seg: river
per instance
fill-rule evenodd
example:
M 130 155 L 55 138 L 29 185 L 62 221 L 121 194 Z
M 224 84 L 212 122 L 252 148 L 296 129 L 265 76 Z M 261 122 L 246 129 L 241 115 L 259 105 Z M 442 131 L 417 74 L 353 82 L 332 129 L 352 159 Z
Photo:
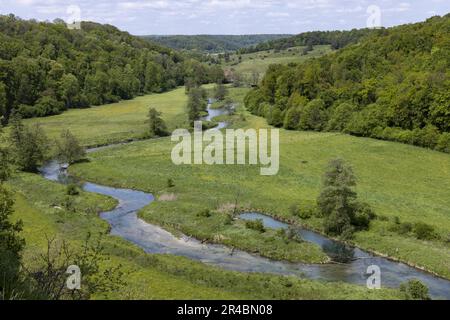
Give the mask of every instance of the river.
M 82 188 L 86 191 L 112 197 L 118 200 L 118 205 L 114 210 L 102 213 L 101 218 L 107 221 L 111 226 L 111 235 L 119 236 L 140 247 L 150 254 L 170 254 L 177 255 L 229 270 L 244 272 L 257 272 L 284 275 L 292 275 L 312 279 L 328 281 L 341 281 L 354 284 L 365 285 L 368 277 L 366 273 L 369 266 L 376 265 L 381 268 L 381 277 L 382 285 L 386 287 L 398 287 L 401 283 L 413 278 L 418 279 L 427 285 L 433 298 L 439 298 L 450 299 L 450 281 L 443 279 L 401 263 L 391 261 L 356 248 L 349 247 L 309 230 L 298 228 L 298 232 L 304 240 L 317 244 L 333 259 L 335 263 L 320 265 L 314 265 L 276 261 L 230 248 L 222 245 L 204 244 L 197 240 L 184 236 L 179 238 L 158 226 L 146 222 L 138 218 L 137 213 L 155 200 L 152 194 L 134 190 L 114 188 L 91 183 L 84 183 Z M 42 176 L 49 180 L 66 184 L 70 179 L 66 170 L 62 170 L 56 161 L 51 161 L 41 169 Z M 285 229 L 289 226 L 259 213 L 244 213 L 239 218 L 246 220 L 262 219 L 266 228 Z M 208 105 L 209 116 L 204 120 L 211 120 L 217 116 L 227 114 L 227 110 L 213 109 Z M 227 124 L 222 121 L 217 129 L 225 128 Z M 89 149 L 89 152 L 94 152 L 98 149 Z

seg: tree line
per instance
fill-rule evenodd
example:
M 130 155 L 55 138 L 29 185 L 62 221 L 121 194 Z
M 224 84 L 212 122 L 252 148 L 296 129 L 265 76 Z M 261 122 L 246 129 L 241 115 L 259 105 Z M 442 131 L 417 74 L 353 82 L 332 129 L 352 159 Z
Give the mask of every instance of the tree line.
M 0 115 L 5 123 L 12 112 L 19 112 L 23 118 L 38 117 L 57 114 L 71 108 L 82 108 L 114 102 L 153 92 L 163 92 L 184 84 L 186 79 L 199 84 L 224 80 L 223 71 L 220 66 L 204 64 L 192 58 L 156 44 L 121 31 L 112 26 L 83 21 L 80 30 L 69 30 L 62 20 L 56 20 L 52 23 L 23 20 L 13 15 L 0 16 Z
M 356 43 L 366 36 L 373 33 L 381 33 L 383 30 L 365 29 L 354 29 L 347 31 L 315 31 L 302 33 L 298 35 L 268 41 L 246 48 L 239 49 L 237 53 L 244 54 L 270 50 L 285 50 L 294 47 L 303 46 L 311 48 L 317 45 L 330 45 L 335 50 L 343 48 L 350 44 Z
M 181 35 L 159 36 L 155 35 L 151 36 L 144 36 L 143 38 L 148 39 L 167 47 L 177 50 L 183 50 L 194 51 L 202 53 L 221 53 L 229 51 L 235 51 L 241 48 L 248 47 L 266 41 L 288 37 L 291 35 L 263 34 L 259 34 L 255 35 Z
M 336 131 L 361 136 L 397 141 L 447 152 L 450 151 L 450 14 L 443 17 L 433 17 L 424 22 L 377 31 L 361 40 L 359 44 L 342 49 L 335 53 L 296 65 L 271 65 L 259 87 L 250 92 L 245 99 L 246 106 L 252 113 L 267 118 L 269 123 L 275 126 L 293 130 Z

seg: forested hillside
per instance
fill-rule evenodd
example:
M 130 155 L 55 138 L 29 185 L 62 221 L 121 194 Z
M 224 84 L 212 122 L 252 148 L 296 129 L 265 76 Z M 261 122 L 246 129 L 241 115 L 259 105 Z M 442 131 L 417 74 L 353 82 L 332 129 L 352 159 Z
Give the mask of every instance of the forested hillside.
M 12 15 L 0 17 L 0 114 L 4 122 L 14 109 L 24 117 L 31 117 L 57 114 L 69 108 L 80 108 L 114 102 L 123 99 L 130 99 L 138 95 L 155 92 L 162 92 L 183 84 L 187 78 L 199 84 L 223 79 L 223 72 L 219 66 L 207 66 L 195 60 L 186 57 L 169 49 L 123 32 L 112 26 L 88 22 L 83 22 L 80 30 L 69 30 L 63 21 L 57 21 L 53 23 L 22 20 Z
M 356 44 L 320 58 L 293 66 L 272 65 L 260 86 L 248 94 L 245 105 L 255 114 L 265 116 L 271 124 L 288 129 L 324 131 L 340 131 L 356 135 L 397 141 L 450 152 L 450 14 L 443 17 L 433 17 L 422 23 L 406 25 L 374 32 Z
M 220 53 L 228 51 L 234 51 L 271 40 L 289 37 L 291 35 L 263 34 L 256 35 L 191 35 L 155 36 L 145 36 L 144 38 L 151 40 L 168 47 L 179 50 L 193 50 L 201 52 L 216 53 Z
M 243 48 L 238 51 L 242 54 L 270 50 L 283 50 L 294 47 L 305 46 L 310 47 L 320 45 L 331 45 L 332 49 L 339 49 L 351 44 L 357 43 L 363 37 L 376 31 L 372 29 L 355 29 L 348 31 L 319 31 L 307 32 L 297 35 L 263 42 L 247 48 Z

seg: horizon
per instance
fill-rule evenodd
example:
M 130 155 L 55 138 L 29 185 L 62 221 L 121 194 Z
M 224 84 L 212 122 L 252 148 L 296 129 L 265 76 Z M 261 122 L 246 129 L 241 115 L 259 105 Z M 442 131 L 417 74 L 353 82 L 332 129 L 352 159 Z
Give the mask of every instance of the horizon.
M 313 31 L 327 31 L 359 29 L 369 27 L 388 27 L 419 22 L 436 15 L 443 16 L 450 12 L 450 2 L 443 0 L 422 0 L 397 2 L 392 0 L 369 1 L 365 0 L 260 0 L 148 0 L 144 1 L 124 0 L 105 1 L 77 0 L 71 2 L 62 0 L 0 0 L 0 8 L 8 8 L 8 13 L 0 9 L 0 14 L 13 14 L 25 20 L 52 21 L 58 18 L 68 21 L 89 21 L 112 25 L 133 35 L 142 36 L 243 35 L 270 35 L 274 34 L 293 35 Z

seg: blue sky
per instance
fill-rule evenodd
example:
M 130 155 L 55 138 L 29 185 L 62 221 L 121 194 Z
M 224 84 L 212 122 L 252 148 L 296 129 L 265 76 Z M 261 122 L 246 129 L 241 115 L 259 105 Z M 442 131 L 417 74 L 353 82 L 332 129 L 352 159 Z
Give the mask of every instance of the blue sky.
M 67 20 L 78 15 L 75 11 L 67 10 L 71 6 L 76 5 L 80 10 L 80 19 L 112 24 L 135 35 L 152 34 L 240 34 L 263 33 L 300 33 L 305 31 L 346 29 L 366 27 L 368 22 L 378 12 L 373 9 L 379 8 L 380 19 L 376 20 L 386 27 L 405 23 L 421 21 L 433 15 L 442 15 L 450 12 L 450 0 L 368 0 L 206 0 L 73 0 L 69 1 L 59 0 L 0 0 L 0 14 L 12 13 L 25 19 L 52 20 L 58 17 Z

